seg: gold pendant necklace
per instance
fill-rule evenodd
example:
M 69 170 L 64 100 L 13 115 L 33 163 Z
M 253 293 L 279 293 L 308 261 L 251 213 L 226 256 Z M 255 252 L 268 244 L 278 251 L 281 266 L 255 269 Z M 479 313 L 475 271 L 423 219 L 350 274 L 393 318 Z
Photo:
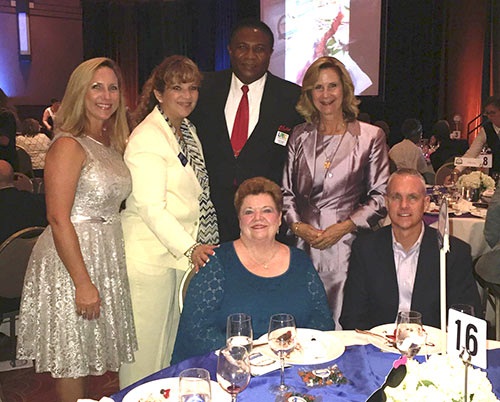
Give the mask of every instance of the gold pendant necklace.
M 325 174 L 327 173 L 330 168 L 333 160 L 337 153 L 343 140 L 346 133 L 347 132 L 344 132 L 341 137 L 335 149 L 330 155 L 326 155 L 325 160 L 323 165 L 325 170 Z M 325 151 L 326 154 L 326 146 L 322 147 Z M 323 137 L 323 144 L 324 142 L 324 135 Z

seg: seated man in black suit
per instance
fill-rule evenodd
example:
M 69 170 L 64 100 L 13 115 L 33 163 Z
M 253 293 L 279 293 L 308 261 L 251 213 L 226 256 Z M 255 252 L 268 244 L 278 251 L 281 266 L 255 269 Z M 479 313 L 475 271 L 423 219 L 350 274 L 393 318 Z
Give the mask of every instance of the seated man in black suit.
M 429 203 L 423 177 L 414 169 L 400 169 L 390 176 L 387 187 L 386 203 L 392 224 L 360 237 L 353 243 L 340 323 L 344 329 L 368 329 L 378 325 L 395 322 L 399 310 L 415 310 L 421 313 L 424 324 L 440 328 L 440 265 L 439 250 L 436 230 L 423 224 L 422 217 Z M 481 314 L 480 300 L 477 286 L 472 274 L 472 263 L 470 246 L 461 240 L 450 236 L 450 251 L 446 254 L 447 287 L 447 306 L 454 304 L 469 304 L 474 307 L 476 315 Z
M 26 191 L 19 191 L 14 186 L 14 174 L 12 166 L 6 161 L 0 159 L 0 244 L 10 236 L 16 232 L 22 229 L 33 226 L 47 226 L 46 211 L 44 198 L 40 195 L 36 195 Z

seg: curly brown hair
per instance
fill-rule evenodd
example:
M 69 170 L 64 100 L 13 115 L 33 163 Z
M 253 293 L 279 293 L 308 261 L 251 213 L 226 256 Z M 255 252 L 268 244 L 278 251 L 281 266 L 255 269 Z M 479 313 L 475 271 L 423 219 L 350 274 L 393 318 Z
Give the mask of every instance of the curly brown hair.
M 155 90 L 159 92 L 163 93 L 166 87 L 181 83 L 188 83 L 193 82 L 198 86 L 201 82 L 203 77 L 197 66 L 192 60 L 187 57 L 179 55 L 173 55 L 164 59 L 162 63 L 155 68 L 146 82 L 143 87 L 139 103 L 132 116 L 132 128 L 134 128 L 149 114 L 158 103 L 154 93 Z
M 234 200 L 234 204 L 237 214 L 239 215 L 241 207 L 245 198 L 250 195 L 269 194 L 273 200 L 278 211 L 281 213 L 283 205 L 283 197 L 281 189 L 276 183 L 264 177 L 255 177 L 246 180 L 240 184 L 236 192 Z

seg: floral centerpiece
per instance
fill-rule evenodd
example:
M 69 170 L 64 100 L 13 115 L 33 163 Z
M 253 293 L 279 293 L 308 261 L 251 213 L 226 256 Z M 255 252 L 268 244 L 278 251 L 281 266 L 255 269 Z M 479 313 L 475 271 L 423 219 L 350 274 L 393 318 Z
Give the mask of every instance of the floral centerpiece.
M 495 181 L 489 176 L 479 171 L 474 171 L 474 172 L 460 176 L 457 182 L 457 187 L 462 188 L 468 188 L 479 189 L 480 193 L 488 189 L 495 189 Z
M 464 402 L 464 388 L 465 368 L 461 359 L 447 355 L 432 355 L 425 364 L 414 360 L 408 360 L 407 365 L 407 373 L 400 385 L 396 388 L 385 387 L 385 392 L 388 402 Z M 481 402 L 497 402 L 498 400 L 492 391 L 492 386 L 485 373 L 471 365 L 468 369 L 468 401 Z

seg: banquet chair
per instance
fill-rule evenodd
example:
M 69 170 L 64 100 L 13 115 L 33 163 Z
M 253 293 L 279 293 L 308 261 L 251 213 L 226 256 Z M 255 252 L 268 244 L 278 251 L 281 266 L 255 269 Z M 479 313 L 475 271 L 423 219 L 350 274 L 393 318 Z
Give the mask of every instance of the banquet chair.
M 443 185 L 445 181 L 446 177 L 450 175 L 454 167 L 454 162 L 447 162 L 437 169 L 435 176 L 434 184 L 439 185 Z
M 474 277 L 477 282 L 483 289 L 482 301 L 483 316 L 486 316 L 486 310 L 488 301 L 493 308 L 495 316 L 495 339 L 500 342 L 500 284 L 493 283 L 489 282 L 482 278 L 476 270 L 477 259 L 474 264 L 474 268 L 473 273 Z
M 29 177 L 22 173 L 18 172 L 14 172 L 14 185 L 18 190 L 25 191 L 33 192 L 34 191 L 34 187 L 32 182 Z
M 10 358 L 11 364 L 14 368 L 16 364 L 16 332 L 15 328 L 16 318 L 19 313 L 19 310 L 24 279 L 31 252 L 40 234 L 43 232 L 44 228 L 36 226 L 23 229 L 15 233 L 5 240 L 0 246 L 0 323 L 7 321 L 10 323 Z
M 182 312 L 184 302 L 189 284 L 191 280 L 194 276 L 196 273 L 196 269 L 192 266 L 190 266 L 190 267 L 184 274 L 181 280 L 179 291 L 179 301 L 178 299 L 180 312 Z
M 27 152 L 25 149 L 16 146 L 16 151 L 18 159 L 18 164 L 19 166 L 17 170 L 19 172 L 24 174 L 30 178 L 34 178 L 34 175 L 31 157 Z

